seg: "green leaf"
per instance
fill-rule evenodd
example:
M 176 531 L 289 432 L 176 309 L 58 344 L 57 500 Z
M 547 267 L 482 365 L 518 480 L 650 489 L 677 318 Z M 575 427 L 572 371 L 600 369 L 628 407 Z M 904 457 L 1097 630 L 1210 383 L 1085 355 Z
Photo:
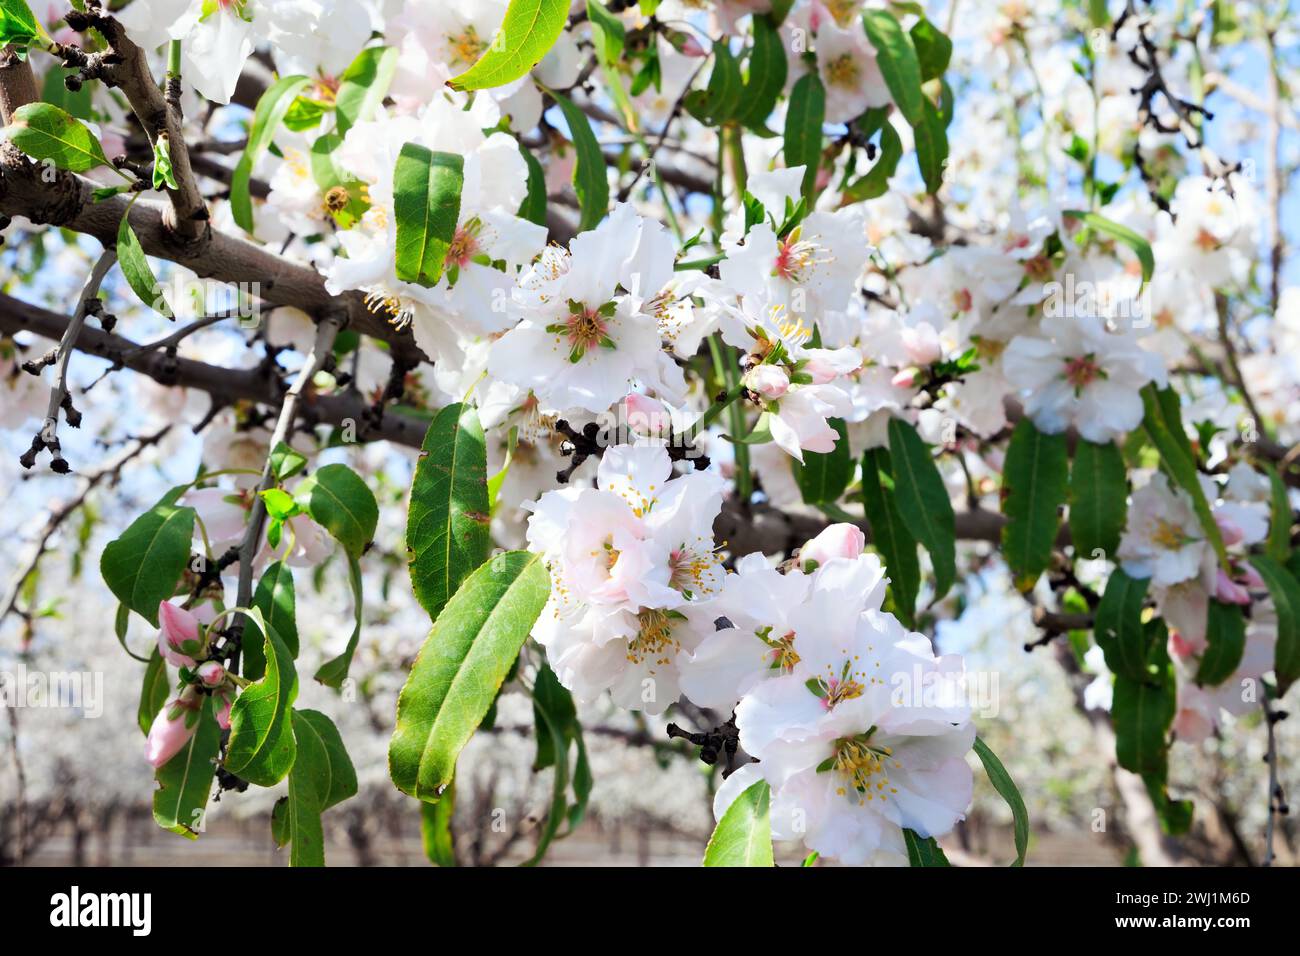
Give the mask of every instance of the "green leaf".
M 361 477 L 345 464 L 333 463 L 322 467 L 301 482 L 296 489 L 296 497 L 299 503 L 310 516 L 340 542 L 349 555 L 360 558 L 373 538 L 378 518 L 378 510 L 374 495 Z
M 592 786 L 592 779 L 581 727 L 571 693 L 560 684 L 551 667 L 543 663 L 537 671 L 532 692 L 537 745 L 537 755 L 533 765 L 533 772 L 553 766 L 551 807 L 546 821 L 540 832 L 534 854 L 525 865 L 535 865 L 542 860 L 549 845 L 555 838 L 571 834 L 584 818 Z M 571 769 L 569 753 L 576 750 L 576 758 Z M 567 821 L 567 828 L 562 835 L 559 830 Z M 569 803 L 570 784 L 574 800 Z
M 691 115 L 706 125 L 717 126 L 732 119 L 740 106 L 744 92 L 744 87 L 738 62 L 729 49 L 728 38 L 724 36 L 713 43 L 712 49 L 713 65 L 708 83 L 704 90 L 694 90 L 686 96 L 685 104 Z
M 337 689 L 341 687 L 350 670 L 350 665 L 358 645 L 362 626 L 363 596 L 361 571 L 357 558 L 349 554 L 348 559 L 349 580 L 352 593 L 353 619 L 353 630 L 343 651 L 336 657 L 322 664 L 315 674 L 314 679 L 326 686 Z
M 580 203 L 579 232 L 593 228 L 603 220 L 608 210 L 609 202 L 609 188 L 604 157 L 586 115 L 564 95 L 552 92 L 552 95 L 560 109 L 569 128 L 576 155 L 576 161 L 573 174 L 573 184 Z
M 947 122 L 943 113 L 927 98 L 923 97 L 922 106 L 923 116 L 922 121 L 913 127 L 918 167 L 929 194 L 936 194 L 942 185 L 949 153 L 947 134 Z
M 295 760 L 296 748 L 290 717 L 291 707 L 298 694 L 298 680 L 292 657 L 279 635 L 264 620 L 254 629 L 245 630 L 250 635 L 260 632 L 264 639 L 265 675 L 242 690 L 231 709 L 231 727 L 224 768 L 237 776 L 259 786 L 273 786 L 286 776 Z
M 928 550 L 935 570 L 935 600 L 942 598 L 954 583 L 956 575 L 955 544 L 955 518 L 948 493 L 928 446 L 919 436 L 912 425 L 900 419 L 891 418 L 888 424 L 890 451 L 898 510 L 906 527 Z
M 844 201 L 851 203 L 877 198 L 887 191 L 890 178 L 894 175 L 903 153 L 902 141 L 892 124 L 885 122 L 880 128 L 880 148 L 875 163 L 869 171 L 847 186 L 844 190 Z
M 1142 621 L 1142 611 L 1149 583 L 1149 578 L 1132 578 L 1118 566 L 1110 576 L 1095 615 L 1094 628 L 1096 642 L 1102 649 L 1107 666 L 1113 673 L 1138 681 L 1148 680 L 1147 658 L 1149 649 Z
M 115 617 L 115 635 L 120 645 L 129 656 L 142 663 L 149 663 L 149 658 L 140 655 L 131 650 L 127 640 L 130 620 L 130 610 L 125 604 L 119 603 L 117 609 Z
M 492 43 L 476 63 L 466 71 L 448 81 L 448 85 L 457 90 L 466 91 L 504 86 L 522 77 L 535 67 L 557 41 L 567 23 L 570 0 L 511 0 L 502 25 Z
M 1248 560 L 1266 584 L 1273 602 L 1277 619 L 1277 639 L 1275 651 L 1274 668 L 1278 684 L 1278 697 L 1284 695 L 1292 684 L 1300 675 L 1300 584 L 1288 568 L 1265 555 L 1254 555 Z
M 291 842 L 290 866 L 325 866 L 321 813 L 357 793 L 357 780 L 354 768 L 336 726 L 325 714 L 312 710 L 293 710 L 292 727 L 298 753 L 288 777 L 288 795 L 273 811 L 273 835 L 279 847 Z
M 915 128 L 925 120 L 924 105 L 926 99 L 921 89 L 922 75 L 920 63 L 912 39 L 902 28 L 896 17 L 887 10 L 866 10 L 861 14 L 867 37 L 875 48 L 877 61 L 893 100 L 908 123 Z
M 170 153 L 170 141 L 166 133 L 161 133 L 153 144 L 153 165 L 151 181 L 152 188 L 156 190 L 169 189 L 175 191 L 180 189 L 175 176 Z
M 521 145 L 520 150 L 528 167 L 527 194 L 518 211 L 520 217 L 542 227 L 546 224 L 548 201 L 544 170 L 540 163 L 530 150 Z
M 1070 478 L 1070 497 L 1069 526 L 1076 556 L 1086 559 L 1115 555 L 1126 519 L 1128 490 L 1127 473 L 1121 450 L 1115 443 L 1099 444 L 1080 439 L 1075 446 Z
M 15 110 L 4 132 L 15 147 L 33 159 L 40 161 L 49 160 L 58 168 L 76 173 L 83 173 L 96 167 L 110 165 L 100 142 L 84 124 L 63 110 L 51 104 L 38 102 L 24 105 Z
M 914 24 L 909 33 L 919 66 L 921 81 L 923 82 L 938 78 L 945 72 L 951 59 L 952 41 L 930 21 L 923 18 Z
M 1222 566 L 1227 567 L 1228 560 L 1221 534 L 1199 480 L 1196 458 L 1182 425 L 1180 400 L 1173 388 L 1157 389 L 1152 382 L 1141 389 L 1144 406 L 1144 429 L 1156 448 L 1174 481 L 1189 494 L 1200 523 Z
M 1112 717 L 1115 728 L 1117 761 L 1121 767 L 1143 775 L 1152 774 L 1163 780 L 1167 772 L 1168 731 L 1172 723 L 1176 706 L 1176 692 L 1172 670 L 1167 661 L 1157 669 L 1154 682 L 1137 680 L 1124 675 L 1116 675 L 1113 694 Z
M 406 143 L 401 150 L 394 169 L 394 207 L 396 219 L 396 274 L 400 280 L 430 287 L 436 285 L 442 276 L 446 258 L 457 228 L 464 177 L 462 156 L 452 153 L 432 151 L 415 143 Z
M 335 221 L 344 229 L 350 228 L 369 209 L 369 203 L 363 190 L 364 184 L 339 166 L 333 153 L 342 142 L 342 138 L 336 131 L 318 137 L 312 144 L 310 162 L 313 179 L 323 197 L 341 189 L 346 195 L 346 200 L 334 208 L 327 207 Z
M 468 578 L 439 614 L 399 696 L 396 725 L 389 749 L 389 770 L 398 789 L 429 802 L 436 801 L 453 776 L 457 755 L 481 723 L 547 599 L 550 585 L 548 573 L 539 556 L 516 551 L 503 553 L 484 564 Z
M 1059 530 L 1058 509 L 1066 499 L 1068 479 L 1068 450 L 1064 433 L 1052 435 L 1040 432 L 1028 417 L 1021 419 L 1015 427 L 1006 453 L 1003 476 L 1004 490 L 1002 512 L 1008 519 L 1002 530 L 1003 552 L 1019 590 L 1027 593 L 1050 563 L 1052 548 Z
M 1105 234 L 1129 246 L 1136 255 L 1140 263 L 1142 271 L 1143 283 L 1149 282 L 1154 272 L 1155 263 L 1154 254 L 1149 242 L 1141 235 L 1129 228 L 1091 211 L 1075 210 L 1063 210 L 1062 215 L 1082 222 L 1089 227 Z
M 13 43 L 16 47 L 24 47 L 41 37 L 45 32 L 24 0 L 0 0 L 0 46 Z
M 147 735 L 155 718 L 166 702 L 170 687 L 170 681 L 165 662 L 155 646 L 148 660 L 142 684 L 138 707 L 137 718 L 142 733 Z
M 923 838 L 911 829 L 904 828 L 903 833 L 908 855 L 909 865 L 913 867 L 947 867 L 951 866 L 942 849 L 933 837 Z
M 807 199 L 812 200 L 822 149 L 822 128 L 825 116 L 825 90 L 816 72 L 808 72 L 796 82 L 789 96 L 785 121 L 783 153 L 786 167 L 791 168 L 802 165 L 806 167 L 801 193 Z
M 340 77 L 336 101 L 337 131 L 342 134 L 359 122 L 370 119 L 383 101 L 398 66 L 399 53 L 396 48 L 384 46 L 371 46 L 362 50 Z
M 1028 811 L 1019 791 L 1011 777 L 1000 760 L 982 739 L 977 736 L 973 748 L 979 758 L 992 785 L 1013 812 L 1014 839 L 1017 855 L 1016 859 L 1011 865 L 1018 868 L 1024 865 L 1030 833 Z
M 635 135 L 639 130 L 640 124 L 638 114 L 630 99 L 619 65 L 624 58 L 625 29 L 621 20 L 606 9 L 602 0 L 587 0 L 586 7 L 591 28 L 592 41 L 604 81 L 606 91 L 615 104 L 627 129 Z
M 1196 676 L 1196 684 L 1204 686 L 1218 686 L 1230 677 L 1241 663 L 1245 647 L 1245 621 L 1241 605 L 1227 604 L 1211 598 L 1209 602 L 1207 617 L 1207 646 L 1201 657 Z
M 331 718 L 318 710 L 293 710 L 293 731 L 300 750 L 305 741 L 310 741 L 317 757 L 307 767 L 311 774 L 303 774 L 303 779 L 310 781 L 322 811 L 327 810 L 356 795 L 358 791 L 357 775 L 340 733 Z M 295 762 L 295 772 L 299 765 Z
M 307 463 L 306 457 L 282 441 L 271 451 L 270 458 L 272 474 L 277 482 L 282 482 L 303 470 Z
M 156 772 L 157 787 L 153 796 L 153 817 L 160 827 L 197 840 L 214 778 L 222 731 L 215 717 L 216 700 L 211 695 L 204 697 L 196 730 L 190 741 Z
M 1287 489 L 1276 468 L 1270 464 L 1264 467 L 1270 481 L 1271 500 L 1269 532 L 1266 547 L 1266 553 L 1272 560 L 1284 565 L 1291 556 L 1291 527 L 1294 520 Z
M 236 223 L 251 235 L 254 227 L 250 188 L 251 177 L 257 161 L 273 142 L 275 133 L 297 96 L 310 82 L 308 77 L 296 75 L 280 78 L 262 94 L 257 104 L 245 149 L 232 175 L 230 196 L 231 210 Z
M 457 403 L 443 408 L 433 420 L 426 433 L 412 483 L 406 534 L 412 590 L 423 607 L 434 619 L 462 582 L 486 560 L 491 546 L 484 434 L 474 407 Z
M 296 658 L 299 651 L 299 639 L 296 623 L 296 602 L 292 570 L 282 562 L 274 562 L 265 571 L 259 581 L 252 599 L 252 606 L 261 612 L 263 618 L 272 627 L 283 642 L 291 657 Z M 259 680 L 265 674 L 265 662 L 262 640 L 255 639 L 244 642 L 244 662 L 241 675 L 250 680 Z M 256 620 L 250 619 L 249 624 L 256 628 Z
M 784 88 L 788 72 L 787 56 L 784 43 L 771 15 L 763 16 L 755 14 L 753 18 L 753 40 L 748 62 L 748 74 L 741 103 L 736 111 L 735 119 L 744 126 L 761 131 L 766 131 L 766 121 L 775 108 L 777 100 Z
M 871 543 L 880 555 L 885 565 L 895 613 L 909 628 L 915 628 L 915 606 L 920 580 L 920 570 L 917 555 L 917 542 L 904 523 L 896 503 L 889 452 L 882 448 L 872 448 L 865 451 L 862 466 L 862 493 L 865 514 L 871 529 Z
M 774 861 L 770 822 L 770 786 L 765 780 L 760 780 L 743 791 L 728 808 L 717 825 L 707 845 L 703 862 L 704 867 L 773 867 Z
M 838 500 L 853 478 L 854 464 L 848 442 L 846 424 L 840 419 L 831 419 L 827 422 L 839 435 L 833 450 L 827 453 L 805 452 L 803 465 L 792 459 L 792 467 L 805 504 L 813 505 L 833 503 Z
M 420 802 L 422 844 L 427 858 L 435 865 L 441 867 L 453 867 L 458 866 L 455 853 L 453 824 L 455 803 L 455 785 L 453 780 L 436 803 Z
M 144 304 L 169 319 L 174 319 L 174 315 L 166 300 L 135 232 L 129 222 L 129 215 L 123 215 L 119 224 L 116 245 L 118 262 L 128 284 Z
M 157 504 L 140 516 L 116 539 L 106 546 L 100 560 L 101 575 L 113 594 L 124 604 L 158 628 L 158 609 L 160 602 L 172 597 L 189 559 L 196 512 L 191 507 L 179 507 L 175 503 L 184 489 L 172 489 Z

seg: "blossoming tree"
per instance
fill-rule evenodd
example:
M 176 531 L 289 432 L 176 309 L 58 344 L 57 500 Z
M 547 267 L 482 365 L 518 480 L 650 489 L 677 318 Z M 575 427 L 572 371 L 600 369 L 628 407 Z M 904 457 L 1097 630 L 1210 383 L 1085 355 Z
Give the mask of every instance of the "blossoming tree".
M 1191 804 L 1169 784 L 1176 743 L 1235 733 L 1267 734 L 1267 862 L 1285 809 L 1274 730 L 1300 666 L 1300 551 L 1294 550 L 1296 292 L 1287 286 L 1282 131 L 1297 126 L 1286 95 L 1286 4 L 832 0 L 91 0 L 43 11 L 0 0 L 0 210 L 6 243 L 0 330 L 3 424 L 22 440 L 21 467 L 83 482 L 21 567 L 0 611 L 33 620 L 44 547 L 97 483 L 114 483 L 128 462 L 174 456 L 182 424 L 203 437 L 196 467 L 151 506 L 137 508 L 98 557 L 124 647 L 133 622 L 157 637 L 142 661 L 139 715 L 158 825 L 195 838 L 212 792 L 281 787 L 269 834 L 300 866 L 324 863 L 321 814 L 357 793 L 357 770 L 331 717 L 300 706 L 298 587 L 323 576 L 350 594 L 354 624 L 313 679 L 353 695 L 368 608 L 407 587 L 430 623 L 396 703 L 387 758 L 392 784 L 420 805 L 431 858 L 446 863 L 458 756 L 507 692 L 532 696 L 539 768 L 553 767 L 554 798 L 533 859 L 581 820 L 594 784 L 575 704 L 606 698 L 622 709 L 696 724 L 667 726 L 721 771 L 705 865 L 772 865 L 775 843 L 814 863 L 948 865 L 940 843 L 968 810 L 977 766 L 1012 808 L 1015 863 L 1024 863 L 1031 825 L 1012 776 L 981 738 L 974 673 L 933 641 L 936 623 L 961 615 L 969 579 L 1000 563 L 1034 612 L 1041 640 L 1075 682 L 1102 691 L 1125 796 L 1175 838 L 1194 826 Z M 1214 147 L 1212 96 L 1262 111 L 1271 130 L 1262 160 Z M 1230 78 L 1243 50 L 1264 50 L 1265 99 Z M 88 425 L 125 451 L 98 468 L 68 431 Z M 383 515 L 405 509 L 404 554 L 374 547 Z M 77 286 L 71 310 L 43 308 L 67 274 Z M 166 410 L 154 430 L 137 427 L 142 394 Z M 377 442 L 395 449 L 381 469 L 358 451 Z M 91 355 L 103 372 L 80 389 L 74 373 Z

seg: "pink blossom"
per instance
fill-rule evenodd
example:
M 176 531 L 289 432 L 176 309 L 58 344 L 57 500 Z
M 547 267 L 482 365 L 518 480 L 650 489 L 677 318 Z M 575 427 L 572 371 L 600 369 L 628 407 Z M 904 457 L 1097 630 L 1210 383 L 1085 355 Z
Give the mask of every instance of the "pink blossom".
M 671 413 L 662 402 L 639 393 L 629 393 L 624 401 L 629 429 L 636 434 L 646 436 L 664 435 L 671 432 Z
M 789 378 L 784 369 L 778 366 L 769 364 L 760 364 L 749 370 L 744 377 L 744 383 L 746 387 L 768 400 L 777 400 L 786 394 L 789 388 Z
M 215 687 L 219 685 L 225 680 L 226 674 L 224 666 L 217 661 L 209 660 L 199 665 L 196 672 L 200 681 L 207 687 Z
M 1251 601 L 1249 591 L 1240 584 L 1234 581 L 1223 571 L 1219 570 L 1216 577 L 1215 592 L 1215 597 L 1222 602 L 1241 605 L 1249 605 Z
M 931 364 L 942 357 L 942 347 L 936 330 L 928 323 L 924 322 L 915 327 L 904 328 L 900 335 L 903 347 L 912 363 L 922 366 Z
M 181 696 L 164 707 L 155 718 L 148 734 L 146 744 L 146 758 L 154 768 L 160 768 L 185 746 L 196 731 L 202 705 L 202 698 L 188 687 Z
M 167 662 L 177 667 L 194 667 L 195 656 L 203 650 L 204 641 L 201 635 L 201 622 L 195 614 L 168 601 L 162 601 L 159 606 L 159 623 L 158 648 L 161 655 Z
M 828 526 L 799 550 L 799 559 L 802 566 L 806 571 L 811 563 L 817 566 L 825 565 L 832 558 L 855 558 L 862 554 L 866 543 L 864 532 L 854 525 L 846 523 L 839 523 Z
M 1240 544 L 1244 541 L 1244 532 L 1236 522 L 1227 516 L 1216 514 L 1214 520 L 1220 531 L 1224 544 L 1229 547 Z

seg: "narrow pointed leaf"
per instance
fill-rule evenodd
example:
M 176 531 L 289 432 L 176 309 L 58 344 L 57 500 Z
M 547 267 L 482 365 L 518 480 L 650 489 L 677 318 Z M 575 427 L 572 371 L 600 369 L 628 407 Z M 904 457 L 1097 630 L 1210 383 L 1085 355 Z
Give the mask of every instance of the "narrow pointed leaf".
M 479 59 L 467 70 L 447 82 L 453 89 L 465 91 L 504 86 L 522 77 L 535 67 L 557 41 L 565 26 L 571 4 L 568 0 L 511 0 L 499 32 Z
M 407 143 L 402 147 L 394 169 L 394 212 L 396 219 L 396 237 L 395 266 L 399 280 L 429 287 L 436 285 L 442 277 L 446 258 L 458 224 L 464 175 L 463 158 L 453 153 L 432 151 L 415 143 Z
M 1072 542 L 1077 556 L 1086 559 L 1115 555 L 1126 519 L 1128 488 L 1126 470 L 1121 450 L 1115 443 L 1099 444 L 1080 439 L 1076 445 L 1070 477 L 1070 500 L 1069 523 Z
M 433 619 L 468 576 L 487 559 L 491 544 L 490 540 L 485 438 L 474 407 L 455 403 L 442 409 L 428 427 L 412 483 L 406 536 L 413 593 Z
M 546 601 L 551 583 L 541 557 L 523 552 L 505 552 L 482 565 L 464 583 L 439 614 L 399 697 L 396 726 L 389 747 L 390 774 L 400 790 L 427 801 L 436 801 L 451 780 L 459 753 L 481 723 Z
M 1037 429 L 1028 417 L 1021 419 L 1014 428 L 1006 455 L 1003 474 L 1004 492 L 1001 511 L 1008 518 L 1002 532 L 1003 551 L 1018 588 L 1023 592 L 1030 590 L 1050 562 L 1052 550 L 1060 525 L 1058 510 L 1066 499 L 1068 480 L 1068 452 L 1064 433 L 1049 435 Z
M 259 159 L 272 143 L 276 132 L 297 96 L 310 82 L 307 76 L 294 75 L 280 78 L 262 94 L 255 109 L 246 147 L 232 175 L 230 196 L 231 210 L 236 223 L 251 235 L 254 229 L 250 184 L 253 171 Z
M 221 729 L 215 718 L 215 698 L 208 696 L 204 700 L 198 719 L 199 723 L 188 744 L 156 771 L 157 788 L 153 798 L 153 816 L 159 826 L 195 840 L 203 825 L 203 819 L 215 775 L 221 737 Z
M 908 529 L 928 550 L 935 570 L 935 599 L 941 598 L 950 589 L 956 578 L 955 544 L 955 518 L 948 492 L 928 446 L 909 423 L 892 417 L 888 425 L 891 462 L 899 513 Z

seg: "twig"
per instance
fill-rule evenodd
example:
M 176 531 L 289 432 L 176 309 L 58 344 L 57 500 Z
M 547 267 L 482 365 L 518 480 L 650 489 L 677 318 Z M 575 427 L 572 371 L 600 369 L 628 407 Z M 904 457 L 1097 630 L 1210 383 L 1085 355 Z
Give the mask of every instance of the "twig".
M 236 605 L 247 608 L 251 600 L 253 591 L 253 562 L 260 544 L 267 512 L 261 493 L 273 487 L 275 480 L 270 454 L 282 442 L 287 442 L 294 426 L 304 391 L 313 378 L 325 365 L 332 352 L 334 341 L 343 324 L 343 319 L 335 313 L 322 318 L 317 327 L 315 340 L 312 349 L 290 388 L 285 395 L 278 419 L 270 440 L 268 455 L 264 465 L 257 493 L 253 499 L 249 521 L 239 549 L 239 570 Z M 238 673 L 240 649 L 237 642 L 228 668 L 233 672 Z
M 98 291 L 107 273 L 116 260 L 116 248 L 106 248 L 95 264 L 78 300 L 72 319 L 68 324 L 54 357 L 60 365 L 56 383 L 51 391 L 45 419 L 40 430 L 34 437 L 29 450 L 20 457 L 20 462 L 26 470 L 32 468 L 40 450 L 48 450 L 52 458 L 50 466 L 55 473 L 66 474 L 71 470 L 62 454 L 57 432 L 59 411 L 63 409 L 68 424 L 75 428 L 80 427 L 81 417 L 72 404 L 67 385 L 67 373 L 71 356 L 74 351 L 92 302 L 98 303 Z
M 120 454 L 93 472 L 83 476 L 85 483 L 79 492 L 51 511 L 29 555 L 22 563 L 0 603 L 0 622 L 15 610 L 24 584 L 28 578 L 36 569 L 42 557 L 46 553 L 50 540 L 59 528 L 86 500 L 91 491 L 106 480 L 116 480 L 125 466 L 149 447 L 156 445 L 170 430 L 173 425 L 169 424 L 151 434 L 137 438 L 135 447 Z

